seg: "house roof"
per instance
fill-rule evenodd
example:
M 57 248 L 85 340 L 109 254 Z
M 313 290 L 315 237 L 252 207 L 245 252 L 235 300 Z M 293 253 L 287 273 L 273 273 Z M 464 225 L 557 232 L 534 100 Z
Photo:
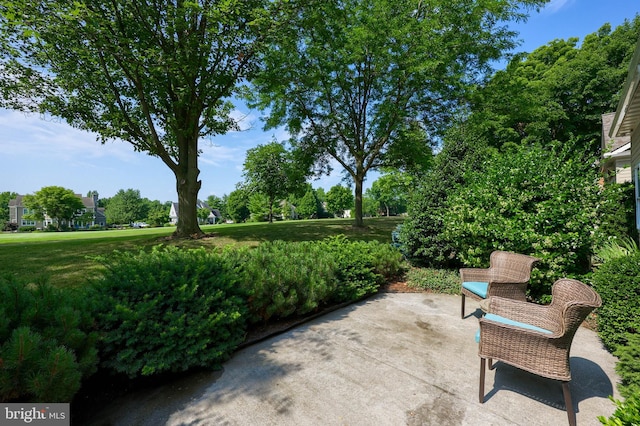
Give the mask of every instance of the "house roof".
M 640 91 L 637 90 L 640 85 L 640 38 L 633 56 L 630 65 L 627 77 L 616 112 L 614 117 L 609 135 L 612 137 L 617 137 L 631 135 L 640 122 Z

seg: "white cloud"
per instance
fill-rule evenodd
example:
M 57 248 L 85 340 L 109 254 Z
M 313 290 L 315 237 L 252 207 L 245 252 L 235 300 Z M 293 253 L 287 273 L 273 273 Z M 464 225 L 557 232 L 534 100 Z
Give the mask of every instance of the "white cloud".
M 544 7 L 544 12 L 551 13 L 551 14 L 555 13 L 559 11 L 567 6 L 571 5 L 574 1 L 575 0 L 552 0 Z

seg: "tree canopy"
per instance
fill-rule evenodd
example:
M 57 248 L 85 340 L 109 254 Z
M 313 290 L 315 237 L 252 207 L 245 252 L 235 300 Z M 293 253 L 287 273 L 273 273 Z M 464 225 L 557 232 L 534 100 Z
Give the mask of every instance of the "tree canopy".
M 306 172 L 292 157 L 282 144 L 274 142 L 264 145 L 260 145 L 247 151 L 244 167 L 244 176 L 246 180 L 247 189 L 267 196 L 268 216 L 268 221 L 273 222 L 273 207 L 276 202 L 285 198 L 290 193 L 296 192 L 304 186 Z
M 326 168 L 334 159 L 355 183 L 355 225 L 362 226 L 362 198 L 363 182 L 368 172 L 383 166 L 412 162 L 430 152 L 429 138 L 437 128 L 444 125 L 471 83 L 479 81 L 489 69 L 490 61 L 500 58 L 504 51 L 514 46 L 514 34 L 506 27 L 505 22 L 524 17 L 523 10 L 544 4 L 545 0 L 492 0 L 477 2 L 442 0 L 423 2 L 404 0 L 311 0 L 306 2 L 296 20 L 283 29 L 280 37 L 264 56 L 261 71 L 255 81 L 256 105 L 270 110 L 267 127 L 285 125 L 294 138 L 294 146 L 314 157 L 318 166 Z
M 57 186 L 41 187 L 41 189 L 33 194 L 25 195 L 23 199 L 24 206 L 31 211 L 27 216 L 36 220 L 44 220 L 47 216 L 55 223 L 58 231 L 63 223 L 70 225 L 74 218 L 82 214 L 84 206 L 80 197 L 75 194 L 72 190 Z
M 198 161 L 200 139 L 226 133 L 238 126 L 230 115 L 233 106 L 229 100 L 236 90 L 238 83 L 250 77 L 255 68 L 256 55 L 275 32 L 276 21 L 270 19 L 282 2 L 263 0 L 190 0 L 82 0 L 70 2 L 66 0 L 14 0 L 0 4 L 0 102 L 2 106 L 48 114 L 62 118 L 75 127 L 97 133 L 102 141 L 119 138 L 132 144 L 134 149 L 160 158 L 175 175 L 180 215 L 175 234 L 182 237 L 201 234 L 197 219 L 196 201 L 200 187 Z
M 333 185 L 326 194 L 326 199 L 327 211 L 332 214 L 342 216 L 345 210 L 348 210 L 352 208 L 354 204 L 354 197 L 352 191 L 348 188 L 341 185 Z
M 108 224 L 129 224 L 135 222 L 144 220 L 147 216 L 148 212 L 148 207 L 141 197 L 139 190 L 129 189 L 126 190 L 120 189 L 115 195 L 108 200 L 108 205 L 105 210 Z
M 603 25 L 597 32 L 587 35 L 580 45 L 578 38 L 555 40 L 536 49 L 531 53 L 518 56 L 509 63 L 506 69 L 495 73 L 486 85 L 479 90 L 473 98 L 471 120 L 477 128 L 482 130 L 491 145 L 501 147 L 506 144 L 535 143 L 547 143 L 553 140 L 567 141 L 573 137 L 579 142 L 575 147 L 595 153 L 599 152 L 601 136 L 601 114 L 615 111 L 620 91 L 626 77 L 629 61 L 634 50 L 640 34 L 640 16 L 630 21 L 626 21 L 613 31 L 608 23 Z

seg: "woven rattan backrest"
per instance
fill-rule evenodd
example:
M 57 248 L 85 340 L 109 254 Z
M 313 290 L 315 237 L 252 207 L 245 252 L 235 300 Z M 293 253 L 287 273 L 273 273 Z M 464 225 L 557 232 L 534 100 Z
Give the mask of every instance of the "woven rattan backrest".
M 577 329 L 591 311 L 601 305 L 601 298 L 592 288 L 577 280 L 571 279 L 559 279 L 554 284 L 552 290 L 552 302 L 549 307 L 549 311 L 550 315 L 557 316 L 556 321 L 563 323 L 563 334 L 571 338 Z
M 490 257 L 490 268 L 492 276 L 495 280 L 514 282 L 528 282 L 530 278 L 531 270 L 538 259 L 530 256 L 504 251 L 493 251 Z

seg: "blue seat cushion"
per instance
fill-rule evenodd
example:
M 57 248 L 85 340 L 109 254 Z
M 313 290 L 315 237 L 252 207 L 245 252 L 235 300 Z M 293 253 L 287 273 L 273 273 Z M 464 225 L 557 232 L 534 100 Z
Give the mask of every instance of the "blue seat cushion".
M 493 314 L 487 313 L 484 317 L 485 319 L 510 325 L 517 327 L 536 331 L 547 334 L 552 334 L 552 331 L 551 331 L 529 324 L 512 320 L 508 318 Z
M 488 282 L 463 282 L 462 287 L 471 292 L 483 298 L 487 297 L 488 286 Z

